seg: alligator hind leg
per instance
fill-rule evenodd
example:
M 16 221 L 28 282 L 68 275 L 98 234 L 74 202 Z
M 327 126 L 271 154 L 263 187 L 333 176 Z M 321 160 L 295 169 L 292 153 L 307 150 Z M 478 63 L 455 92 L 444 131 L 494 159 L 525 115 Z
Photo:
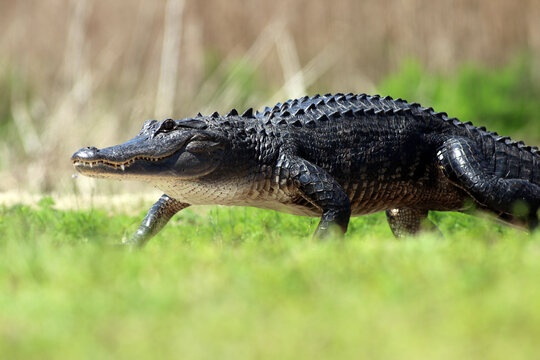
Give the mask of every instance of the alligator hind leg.
M 386 216 L 392 232 L 396 238 L 401 238 L 405 236 L 417 234 L 421 229 L 433 230 L 431 229 L 439 230 L 427 217 L 428 215 L 428 210 L 423 210 L 407 208 L 400 208 L 398 209 L 394 209 L 386 210 Z
M 439 150 L 437 154 L 438 159 L 445 173 L 452 182 L 467 192 L 480 206 L 496 213 L 501 219 L 518 220 L 532 229 L 538 225 L 538 210 L 540 206 L 540 186 L 523 179 L 510 179 L 499 177 L 490 169 L 479 148 L 475 143 L 465 138 L 457 137 L 448 139 Z M 527 211 L 517 211 L 521 205 L 525 205 Z

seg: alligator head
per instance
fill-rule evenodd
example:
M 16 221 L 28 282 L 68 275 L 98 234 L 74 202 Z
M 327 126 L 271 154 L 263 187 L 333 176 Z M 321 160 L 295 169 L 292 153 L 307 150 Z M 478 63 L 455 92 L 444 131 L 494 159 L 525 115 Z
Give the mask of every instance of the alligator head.
M 74 166 L 81 174 L 92 177 L 149 180 L 157 178 L 174 177 L 178 179 L 195 179 L 213 172 L 219 164 L 224 155 L 224 150 L 227 146 L 227 138 L 213 130 L 209 130 L 205 121 L 200 119 L 191 119 L 177 120 L 167 119 L 160 122 L 153 120 L 146 121 L 138 135 L 132 139 L 122 144 L 101 149 L 90 147 L 83 148 L 74 153 L 71 159 Z

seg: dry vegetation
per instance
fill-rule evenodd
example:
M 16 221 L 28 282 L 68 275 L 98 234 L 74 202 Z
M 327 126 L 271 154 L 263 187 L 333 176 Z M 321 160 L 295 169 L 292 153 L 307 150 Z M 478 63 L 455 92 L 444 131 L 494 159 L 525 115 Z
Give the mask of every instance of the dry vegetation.
M 0 190 L 29 189 L 36 191 L 64 190 L 72 188 L 70 154 L 83 145 L 109 145 L 134 134 L 145 118 L 184 117 L 199 111 L 225 111 L 234 106 L 259 105 L 276 100 L 313 92 L 339 91 L 370 92 L 381 78 L 408 57 L 418 58 L 428 69 L 450 71 L 459 63 L 472 61 L 494 66 L 504 64 L 517 52 L 529 51 L 538 65 L 540 55 L 540 2 L 533 0 L 458 0 L 441 2 L 413 0 L 393 1 L 368 0 L 364 1 L 315 2 L 304 0 L 247 1 L 187 0 L 149 1 L 60 0 L 34 1 L 0 1 L 0 102 L 6 110 L 0 119 L 0 131 L 9 132 L 0 137 Z

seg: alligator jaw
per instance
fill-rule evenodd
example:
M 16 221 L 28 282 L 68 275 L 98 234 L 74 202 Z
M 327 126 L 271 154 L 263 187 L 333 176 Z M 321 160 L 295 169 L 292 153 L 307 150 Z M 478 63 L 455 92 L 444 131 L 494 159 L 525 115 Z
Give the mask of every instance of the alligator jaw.
M 167 157 L 153 158 L 155 157 L 145 157 L 139 156 L 141 157 L 135 157 L 128 160 L 124 162 L 114 162 L 102 159 L 89 161 L 80 159 L 75 157 L 72 160 L 73 165 L 76 169 L 85 168 L 92 168 L 95 166 L 102 166 L 111 168 L 116 169 L 120 169 L 123 171 L 132 164 L 136 161 L 141 160 L 150 162 L 154 162 L 161 161 Z
M 156 163 L 170 157 L 171 155 L 160 157 L 136 156 L 122 162 L 112 161 L 102 158 L 94 158 L 92 159 L 85 156 L 78 156 L 81 152 L 79 151 L 72 156 L 72 164 L 77 171 L 84 175 L 94 177 L 112 177 L 117 174 L 121 176 L 130 172 L 130 166 L 137 162 L 152 163 Z

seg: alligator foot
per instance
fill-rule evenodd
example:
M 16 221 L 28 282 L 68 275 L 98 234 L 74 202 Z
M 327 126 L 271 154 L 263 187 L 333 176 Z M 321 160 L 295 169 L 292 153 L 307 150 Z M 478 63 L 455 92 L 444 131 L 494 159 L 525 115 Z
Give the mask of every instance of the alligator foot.
M 442 235 L 442 234 L 435 224 L 432 223 L 428 218 L 428 211 L 408 208 L 400 208 L 398 209 L 391 209 L 386 211 L 387 220 L 394 236 L 397 238 L 402 238 L 408 235 L 414 235 L 423 230 L 434 231 L 439 234 Z
M 141 247 L 152 237 L 161 230 L 174 214 L 189 206 L 189 204 L 182 203 L 164 194 L 160 198 L 150 209 L 138 229 L 129 240 L 126 241 L 122 244 L 131 248 L 137 247 Z

